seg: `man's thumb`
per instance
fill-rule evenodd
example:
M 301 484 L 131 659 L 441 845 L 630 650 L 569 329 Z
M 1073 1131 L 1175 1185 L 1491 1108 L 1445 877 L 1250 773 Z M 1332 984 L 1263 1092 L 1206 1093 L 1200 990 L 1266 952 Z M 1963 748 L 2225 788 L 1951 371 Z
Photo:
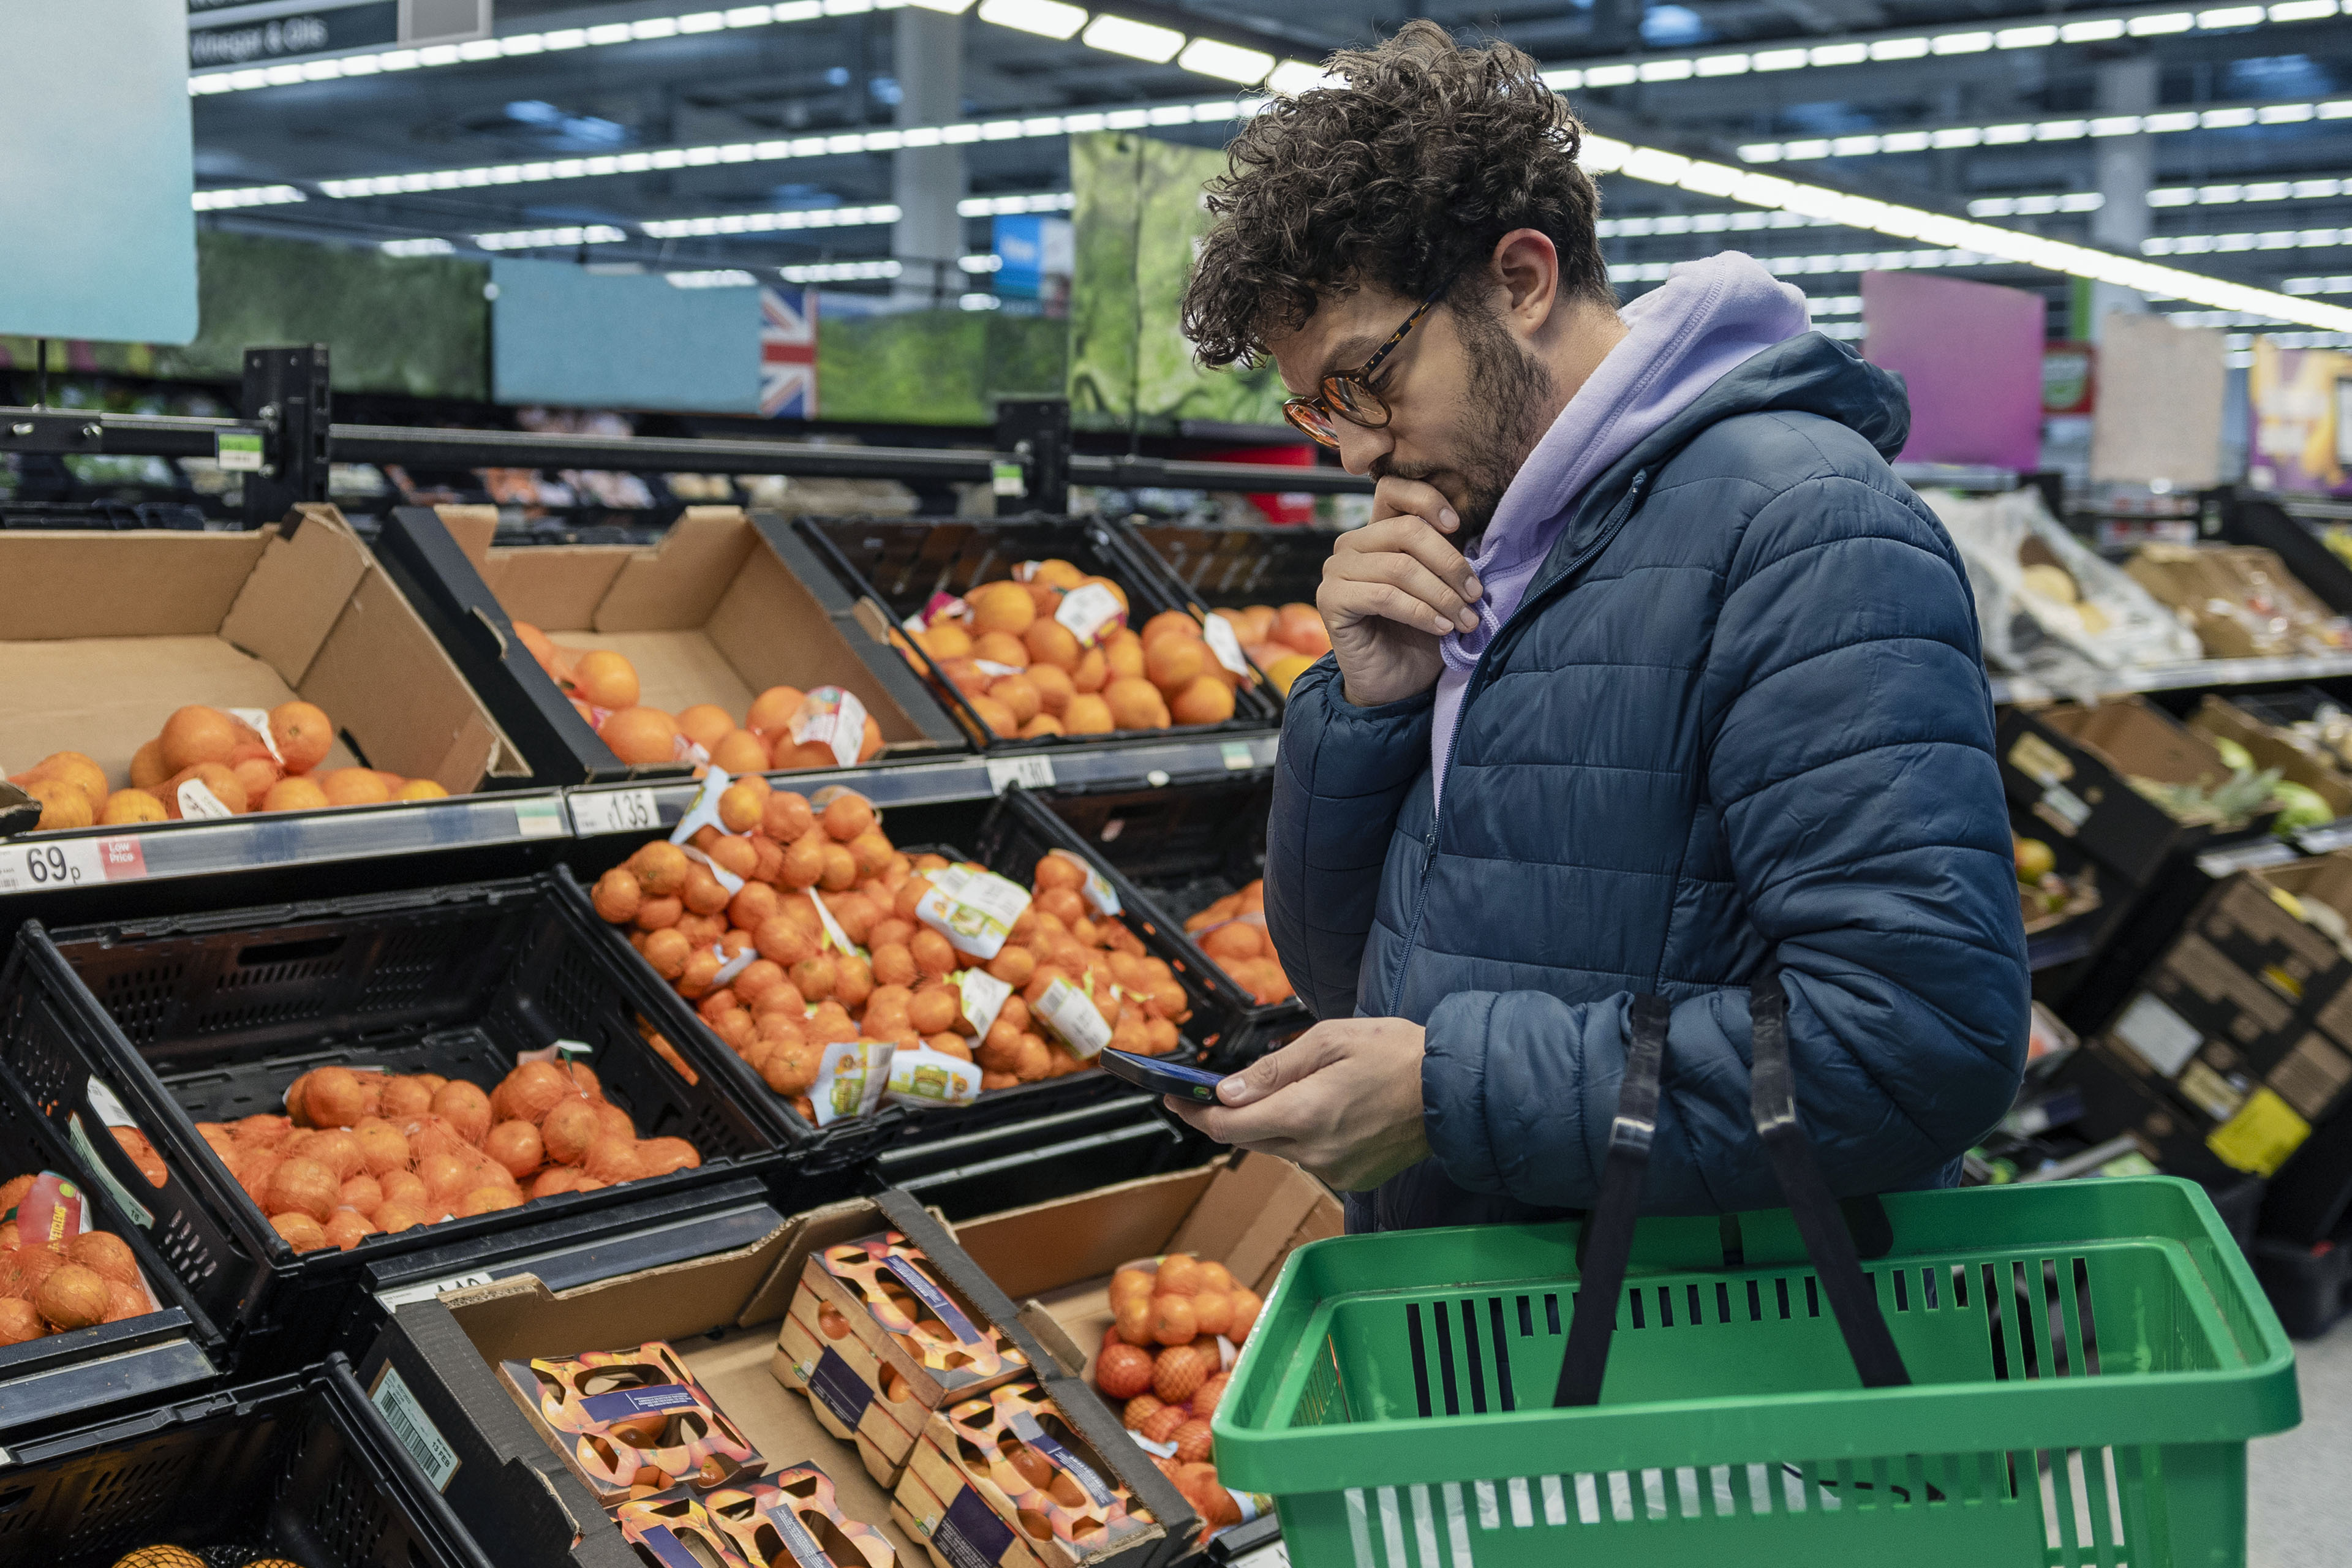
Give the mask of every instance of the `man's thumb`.
M 1228 1107 L 1236 1107 L 1262 1100 L 1281 1088 L 1308 1074 L 1317 1064 L 1316 1053 L 1303 1047 L 1303 1041 L 1295 1041 L 1259 1058 L 1239 1073 L 1222 1079 L 1217 1089 L 1220 1100 Z

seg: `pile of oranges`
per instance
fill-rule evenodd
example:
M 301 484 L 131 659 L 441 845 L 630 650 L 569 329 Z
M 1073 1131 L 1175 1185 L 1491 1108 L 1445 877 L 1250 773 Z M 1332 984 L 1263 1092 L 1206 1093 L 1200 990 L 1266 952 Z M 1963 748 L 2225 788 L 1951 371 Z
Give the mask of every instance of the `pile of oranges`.
M 908 632 L 929 656 L 939 676 L 956 687 L 994 736 L 1026 739 L 1219 723 L 1234 716 L 1235 689 L 1246 677 L 1223 668 L 1207 644 L 1200 623 L 1182 611 L 1161 612 L 1137 632 L 1125 624 L 1129 604 L 1125 590 L 1108 578 L 1086 574 L 1066 560 L 1024 563 L 1020 576 L 979 584 L 960 600 L 947 599 L 908 623 Z M 1073 595 L 1097 586 L 1118 606 L 1112 618 L 1089 626 L 1086 616 L 1065 616 Z
M 1108 1289 L 1115 1322 L 1106 1331 L 1093 1371 L 1097 1388 L 1118 1408 L 1125 1426 L 1154 1447 L 1154 1459 L 1213 1530 L 1241 1522 L 1238 1502 L 1216 1481 L 1210 1422 L 1229 1380 L 1227 1348 L 1238 1349 L 1253 1328 L 1263 1304 L 1256 1293 L 1237 1284 L 1223 1264 L 1180 1253 L 1119 1268 Z M 1156 1450 L 1173 1446 L 1170 1456 Z
M 1294 602 L 1277 608 L 1261 604 L 1240 609 L 1219 608 L 1212 612 L 1232 623 L 1245 652 L 1286 697 L 1295 679 L 1331 647 L 1330 639 L 1318 609 L 1311 604 Z
M 608 649 L 576 649 L 554 642 L 534 625 L 514 622 L 517 637 L 617 758 L 634 766 L 683 762 L 715 766 L 731 774 L 842 765 L 829 742 L 794 740 L 794 722 L 811 695 L 787 685 L 761 692 L 741 721 L 715 703 L 694 704 L 675 713 L 640 704 L 640 679 L 635 667 L 623 654 Z M 865 719 L 857 761 L 871 760 L 884 746 L 879 726 L 869 713 Z
M 113 1234 L 90 1229 L 69 1238 L 24 1239 L 16 1213 L 41 1178 L 26 1173 L 0 1184 L 0 1348 L 98 1323 L 120 1321 L 154 1310 L 131 1247 Z
M 1251 994 L 1257 1005 L 1267 1005 L 1290 998 L 1296 992 L 1278 960 L 1265 922 L 1263 879 L 1259 879 L 1186 919 L 1183 929 L 1223 973 Z
M 327 1067 L 304 1074 L 287 1090 L 288 1115 L 255 1114 L 229 1124 L 200 1121 L 195 1129 L 281 1237 L 299 1253 L 333 1247 L 348 1251 L 373 1234 L 394 1234 L 450 1217 L 495 1212 L 563 1192 L 587 1191 L 700 1165 L 698 1151 L 680 1137 L 638 1140 L 628 1113 L 606 1100 L 593 1070 L 580 1063 L 526 1062 L 489 1091 L 467 1080 Z
M 130 763 L 128 787 L 113 788 L 104 770 L 88 754 L 68 751 L 52 754 L 12 779 L 42 802 L 40 826 L 45 830 L 181 819 L 193 795 L 181 787 L 193 783 L 231 815 L 442 798 L 449 793 L 437 783 L 358 766 L 318 771 L 335 738 L 335 727 L 322 709 L 294 700 L 268 711 L 268 736 L 238 716 L 211 706 L 191 705 L 173 711 L 155 738 L 140 746 Z
M 1080 894 L 1087 870 L 1063 854 L 1046 854 L 1034 868 L 1032 896 L 992 959 L 963 951 L 918 914 L 933 874 L 952 864 L 935 853 L 910 858 L 890 843 L 868 801 L 837 786 L 807 798 L 753 775 L 732 782 L 716 802 L 719 826 L 698 827 L 687 845 L 650 842 L 595 882 L 592 902 L 605 921 L 629 928 L 629 943 L 691 1005 L 707 1026 L 807 1119 L 815 1119 L 809 1097 L 826 1046 L 864 1039 L 937 1051 L 980 1067 L 983 1092 L 1083 1070 L 1092 1063 L 1071 1051 L 1030 1009 L 1058 977 L 1087 989 L 1118 1048 L 1158 1056 L 1174 1049 L 1190 1002 L 1172 972 L 1115 918 L 1094 919 Z M 983 1034 L 964 1013 L 963 976 L 977 969 L 1013 989 Z M 717 874 L 722 870 L 742 881 L 732 893 Z M 726 981 L 720 973 L 751 954 Z

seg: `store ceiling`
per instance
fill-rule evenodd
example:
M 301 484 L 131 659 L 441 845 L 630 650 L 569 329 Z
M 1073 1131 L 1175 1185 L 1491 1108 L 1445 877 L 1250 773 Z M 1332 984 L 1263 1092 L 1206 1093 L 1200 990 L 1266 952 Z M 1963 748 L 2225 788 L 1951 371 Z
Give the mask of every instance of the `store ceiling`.
M 1423 7 L 1464 37 L 1503 36 L 1550 66 L 1588 74 L 1568 97 L 1609 134 L 1857 192 L 2073 240 L 2093 239 L 2099 160 L 2119 145 L 2098 122 L 2119 107 L 2154 117 L 2155 251 L 2179 266 L 2273 289 L 2352 271 L 2352 117 L 2335 119 L 2329 102 L 2352 69 L 2352 17 L 2327 16 L 2334 0 L 2235 6 L 2047 9 L 1872 0 L 1701 0 L 1653 5 L 1594 4 Z M 366 242 L 444 239 L 467 251 L 482 234 L 508 248 L 571 256 L 591 234 L 596 261 L 677 268 L 770 267 L 887 257 L 887 223 L 823 224 L 738 235 L 656 237 L 644 225 L 684 218 L 882 206 L 892 199 L 889 151 L 786 152 L 792 140 L 885 132 L 895 123 L 894 11 L 829 0 L 833 15 L 793 20 L 690 32 L 274 86 L 225 66 L 194 103 L 199 189 L 283 187 L 278 201 L 206 213 L 210 224 Z M 961 16 L 965 117 L 979 121 L 1204 103 L 1234 93 L 1233 82 L 993 23 L 972 12 Z M 1606 183 L 1611 255 L 1634 289 L 1661 264 L 1736 243 L 1763 257 L 1822 257 L 1800 279 L 1816 295 L 1851 295 L 1850 254 L 1887 248 L 1885 237 L 1815 224 L 1720 235 L 1738 204 L 1612 176 Z M 1103 2 L 1102 12 L 1302 61 L 1386 34 L 1402 16 L 1358 0 L 1313 6 Z M 1066 138 L 1036 124 L 965 148 L 972 200 L 1067 190 Z M 500 0 L 495 32 L 503 38 L 601 27 L 657 32 L 685 13 L 677 0 L 591 5 Z M 471 185 L 328 195 L 346 180 L 501 167 Z M 742 161 L 646 168 L 666 149 L 734 146 L 757 150 Z M 2028 268 L 1975 268 L 1963 275 L 2065 293 L 2064 281 Z M 1214 145 L 1228 127 L 1216 123 L 1157 125 L 1150 133 Z M 2134 61 L 2151 62 L 2153 101 L 2121 101 Z M 545 179 L 541 166 L 602 158 L 623 167 Z M 966 239 L 984 251 L 988 218 L 975 212 Z M 293 11 L 281 3 L 225 15 Z

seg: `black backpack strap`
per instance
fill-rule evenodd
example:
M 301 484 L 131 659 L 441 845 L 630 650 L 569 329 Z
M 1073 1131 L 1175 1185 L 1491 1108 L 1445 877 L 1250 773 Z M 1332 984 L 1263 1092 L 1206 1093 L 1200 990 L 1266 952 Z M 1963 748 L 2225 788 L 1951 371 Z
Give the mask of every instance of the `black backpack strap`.
M 1664 997 L 1646 995 L 1634 998 L 1629 1013 L 1629 1047 L 1598 1201 L 1579 1237 L 1580 1281 L 1554 1402 L 1560 1408 L 1598 1404 L 1656 1122 L 1661 1069 L 1671 1007 Z
M 1758 1132 L 1792 1214 L 1822 1288 L 1826 1294 L 1864 1387 L 1903 1386 L 1910 1381 L 1870 1282 L 1860 1269 L 1854 1237 L 1818 1167 L 1813 1149 L 1798 1119 L 1786 1031 L 1787 997 L 1777 970 L 1768 970 L 1751 987 L 1752 1048 L 1751 1108 Z M 1865 1221 L 1885 1226 L 1884 1207 L 1874 1203 L 1862 1210 Z M 1891 1229 L 1869 1240 L 1879 1256 L 1891 1247 Z

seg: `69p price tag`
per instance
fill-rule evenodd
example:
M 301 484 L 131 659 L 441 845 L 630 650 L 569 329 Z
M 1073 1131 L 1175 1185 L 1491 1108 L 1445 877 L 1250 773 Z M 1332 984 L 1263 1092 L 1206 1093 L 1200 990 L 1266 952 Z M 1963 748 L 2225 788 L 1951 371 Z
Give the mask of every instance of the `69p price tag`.
M 140 840 L 134 837 L 65 839 L 46 843 L 0 845 L 0 895 L 55 891 L 110 881 L 140 879 L 148 874 Z

